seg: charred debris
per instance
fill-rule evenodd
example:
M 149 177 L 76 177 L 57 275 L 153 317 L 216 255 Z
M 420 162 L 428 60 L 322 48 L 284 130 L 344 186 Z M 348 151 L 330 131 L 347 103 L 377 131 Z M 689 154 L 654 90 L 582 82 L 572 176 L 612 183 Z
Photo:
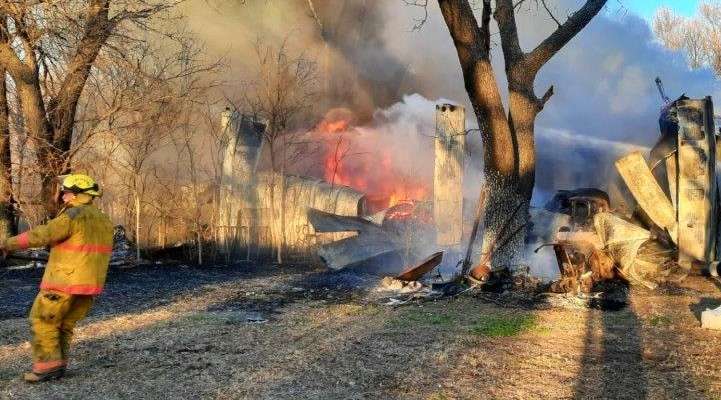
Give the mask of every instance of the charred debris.
M 719 199 L 718 192 L 716 154 L 717 136 L 714 129 L 713 106 L 711 98 L 691 99 L 683 96 L 677 100 L 667 102 L 660 115 L 660 137 L 646 158 L 638 151 L 630 153 L 617 160 L 615 164 L 619 178 L 611 188 L 616 197 L 615 204 L 606 193 L 596 189 L 580 189 L 572 191 L 561 191 L 544 207 L 557 218 L 566 221 L 548 244 L 553 248 L 562 277 L 551 285 L 552 291 L 581 292 L 589 293 L 600 282 L 619 278 L 652 290 L 665 283 L 682 281 L 691 273 L 708 273 L 716 277 L 719 257 L 718 216 Z
M 431 215 L 427 208 L 423 219 L 416 205 L 405 205 L 405 218 L 396 218 L 398 210 L 388 209 L 383 214 L 366 217 L 342 217 L 311 210 L 308 218 L 318 232 L 355 231 L 358 235 L 320 247 L 318 254 L 330 268 L 337 269 L 362 265 L 385 265 L 387 274 L 402 280 L 416 280 L 445 263 L 442 258 L 449 257 L 456 268 L 449 278 L 437 273 L 430 279 L 439 289 L 463 280 L 472 287 L 498 292 L 513 289 L 579 294 L 592 297 L 592 293 L 607 290 L 617 284 L 631 284 L 653 290 L 664 284 L 680 282 L 690 274 L 706 273 L 716 276 L 720 254 L 718 222 L 719 206 L 716 159 L 717 136 L 714 127 L 712 98 L 692 99 L 684 97 L 667 102 L 660 115 L 660 137 L 649 153 L 632 152 L 616 160 L 617 180 L 610 185 L 610 194 L 597 188 L 561 190 L 542 208 L 533 209 L 527 244 L 533 251 L 529 263 L 544 252 L 552 252 L 558 267 L 559 278 L 545 285 L 522 268 L 491 269 L 489 260 L 490 254 L 485 254 L 470 268 L 472 246 L 468 245 L 465 258 L 459 260 L 458 243 L 461 237 L 472 244 L 479 226 L 475 223 L 470 234 L 459 231 L 456 238 L 449 229 L 453 224 L 442 224 L 443 234 L 438 234 L 439 219 L 449 221 L 464 217 L 460 215 Z M 433 237 L 441 251 L 428 257 L 428 239 Z M 453 183 L 444 182 L 444 195 L 459 195 Z M 409 241 L 408 230 L 424 239 Z M 400 273 L 391 274 L 400 265 L 408 265 Z M 444 146 L 446 150 L 453 152 L 453 144 Z M 511 231 L 503 234 L 507 237 L 518 233 Z M 457 221 L 457 226 L 464 227 L 463 221 Z M 433 199 L 442 202 L 449 199 Z
M 258 160 L 262 151 L 262 122 L 227 110 L 220 117 L 225 136 L 222 165 L 223 179 L 215 198 L 221 228 L 216 237 L 226 260 L 252 260 L 281 248 L 293 260 L 316 260 L 335 271 L 368 273 L 388 277 L 387 286 L 427 288 L 437 296 L 453 295 L 471 288 L 478 292 L 570 293 L 587 297 L 618 284 L 633 284 L 652 290 L 666 283 L 679 282 L 692 273 L 706 272 L 716 277 L 720 254 L 718 222 L 719 208 L 717 157 L 712 98 L 690 99 L 684 96 L 666 103 L 660 115 L 660 137 L 649 153 L 631 152 L 616 161 L 617 178 L 607 189 L 585 188 L 558 191 L 542 208 L 531 208 L 531 226 L 516 227 L 506 226 L 486 254 L 479 254 L 483 200 L 471 211 L 462 197 L 466 150 L 465 108 L 451 104 L 436 105 L 434 176 L 427 198 L 400 201 L 380 206 L 373 193 L 316 178 L 258 170 Z M 525 266 L 491 267 L 492 255 L 525 229 L 527 233 Z M 556 278 L 549 282 L 531 274 L 529 265 L 552 260 L 557 266 Z M 422 281 L 424 285 L 402 283 Z

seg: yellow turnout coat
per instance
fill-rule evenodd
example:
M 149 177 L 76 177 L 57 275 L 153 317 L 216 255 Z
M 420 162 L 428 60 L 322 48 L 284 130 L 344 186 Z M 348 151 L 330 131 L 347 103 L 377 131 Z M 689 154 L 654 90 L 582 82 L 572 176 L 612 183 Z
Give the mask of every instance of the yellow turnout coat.
M 58 291 L 70 294 L 87 295 L 96 295 L 102 292 L 112 251 L 113 237 L 113 226 L 109 218 L 90 202 L 90 196 L 80 195 L 64 210 L 55 218 L 45 224 L 6 240 L 5 246 L 8 251 L 37 247 L 50 246 L 49 260 L 40 285 L 41 289 Z

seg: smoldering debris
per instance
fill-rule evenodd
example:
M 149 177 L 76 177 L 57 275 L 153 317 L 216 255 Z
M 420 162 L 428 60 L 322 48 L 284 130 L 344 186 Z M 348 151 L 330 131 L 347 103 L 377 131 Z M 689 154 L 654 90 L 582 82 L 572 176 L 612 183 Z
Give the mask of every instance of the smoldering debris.
M 636 204 L 630 216 L 614 212 L 606 194 L 599 191 L 589 197 L 590 189 L 582 189 L 577 193 L 562 191 L 547 206 L 549 210 L 568 215 L 569 225 L 559 228 L 553 241 L 547 243 L 553 247 L 561 276 L 551 284 L 551 291 L 558 292 L 592 293 L 600 282 L 618 279 L 653 290 L 661 284 L 679 282 L 692 272 L 706 271 L 716 276 L 719 257 L 718 215 L 719 205 L 716 159 L 716 139 L 713 117 L 713 106 L 710 98 L 695 100 L 683 97 L 666 105 L 660 117 L 661 137 L 649 156 L 653 162 L 650 166 L 639 151 L 629 153 L 616 162 L 616 167 Z
M 713 137 L 713 121 L 705 116 L 713 114 L 709 99 L 698 101 L 683 99 L 668 107 L 684 110 L 677 124 L 675 141 L 664 139 L 663 144 L 676 143 L 676 149 L 664 152 L 666 182 L 659 183 L 653 174 L 660 163 L 649 166 L 639 152 L 633 152 L 616 162 L 620 177 L 635 200 L 630 213 L 618 212 L 606 192 L 593 187 L 559 191 L 542 209 L 531 208 L 532 224 L 529 228 L 528 244 L 535 256 L 540 251 L 555 260 L 558 277 L 550 282 L 518 266 L 491 270 L 482 260 L 469 269 L 470 277 L 456 276 L 449 280 L 435 282 L 428 275 L 443 259 L 442 253 L 428 254 L 436 223 L 434 216 L 418 218 L 419 208 L 407 205 L 366 216 L 346 217 L 311 210 L 309 219 L 317 231 L 354 232 L 354 236 L 319 247 L 318 254 L 331 269 L 357 268 L 368 272 L 382 264 L 376 272 L 396 279 L 387 278 L 381 286 L 402 296 L 391 297 L 390 304 L 399 305 L 414 300 L 434 299 L 467 291 L 491 293 L 526 293 L 527 300 L 546 292 L 568 294 L 584 299 L 584 307 L 619 308 L 625 301 L 612 293 L 623 293 L 624 288 L 612 282 L 625 282 L 653 290 L 661 284 L 679 282 L 687 276 L 694 264 L 711 270 L 718 258 L 707 250 L 716 247 L 716 221 L 710 221 L 712 213 L 705 213 L 707 221 L 695 220 L 682 212 L 693 204 L 715 210 L 717 206 L 715 166 L 715 144 L 698 145 L 691 151 L 682 151 L 690 142 L 682 136 L 691 134 L 699 144 L 703 137 Z M 706 248 L 684 249 L 680 244 L 688 242 L 689 235 L 701 235 Z M 418 232 L 426 229 L 427 236 L 420 241 L 401 235 L 403 229 Z M 689 221 L 706 228 L 690 231 Z M 540 256 L 528 262 L 544 262 Z M 420 223 L 409 228 L 411 220 Z M 680 192 L 696 190 L 691 195 Z M 683 217 L 687 227 L 680 227 Z M 413 293 L 404 293 L 410 287 Z
M 322 261 L 330 268 L 336 270 L 361 264 L 383 257 L 391 257 L 401 251 L 402 246 L 399 237 L 393 233 L 383 229 L 377 225 L 360 217 L 347 217 L 332 214 L 309 208 L 308 217 L 310 222 L 316 232 L 324 233 L 339 232 L 355 232 L 354 236 L 320 246 L 318 250 L 318 254 Z

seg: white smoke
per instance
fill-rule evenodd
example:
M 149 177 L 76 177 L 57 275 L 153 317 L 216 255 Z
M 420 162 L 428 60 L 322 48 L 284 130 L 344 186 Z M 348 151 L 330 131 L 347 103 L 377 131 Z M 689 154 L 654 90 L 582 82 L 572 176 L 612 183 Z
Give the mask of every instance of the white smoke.
M 612 162 L 619 156 L 637 147 L 650 148 L 658 137 L 658 115 L 662 103 L 654 82 L 656 75 L 662 78 L 669 96 L 675 98 L 685 93 L 690 97 L 713 96 L 721 101 L 719 84 L 709 70 L 690 71 L 682 54 L 665 49 L 656 41 L 646 20 L 610 5 L 567 45 L 540 71 L 536 84 L 536 91 L 542 93 L 552 84 L 556 92 L 536 120 L 537 156 L 537 205 L 556 190 L 592 186 L 604 189 L 613 171 Z M 469 106 L 456 53 L 437 4 L 430 2 L 428 20 L 420 31 L 412 31 L 414 9 L 394 2 L 387 2 L 388 22 L 385 35 L 388 48 L 408 63 L 409 67 L 422 83 L 419 92 L 428 98 L 445 97 Z M 541 10 L 521 8 L 517 15 L 521 43 L 528 52 L 555 28 L 555 23 Z M 504 62 L 496 42 L 492 59 L 501 90 L 505 91 Z M 557 16 L 565 16 L 579 7 L 582 2 L 577 0 L 556 1 L 553 10 Z

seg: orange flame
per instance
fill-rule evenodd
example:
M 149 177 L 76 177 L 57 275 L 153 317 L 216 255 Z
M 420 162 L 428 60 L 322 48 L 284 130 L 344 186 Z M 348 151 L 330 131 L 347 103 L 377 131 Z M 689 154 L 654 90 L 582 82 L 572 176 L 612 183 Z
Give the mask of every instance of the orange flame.
M 395 163 L 390 149 L 380 146 L 377 154 L 353 154 L 353 131 L 350 118 L 323 120 L 315 130 L 323 134 L 335 134 L 323 136 L 326 146 L 324 158 L 324 178 L 329 183 L 348 186 L 365 193 L 369 200 L 371 211 L 379 210 L 393 206 L 408 200 L 426 200 L 430 194 L 427 184 L 423 184 L 411 171 L 406 171 Z
M 317 129 L 322 132 L 327 133 L 339 133 L 344 132 L 348 130 L 350 125 L 349 121 L 343 120 L 336 121 L 322 121 L 319 125 Z

